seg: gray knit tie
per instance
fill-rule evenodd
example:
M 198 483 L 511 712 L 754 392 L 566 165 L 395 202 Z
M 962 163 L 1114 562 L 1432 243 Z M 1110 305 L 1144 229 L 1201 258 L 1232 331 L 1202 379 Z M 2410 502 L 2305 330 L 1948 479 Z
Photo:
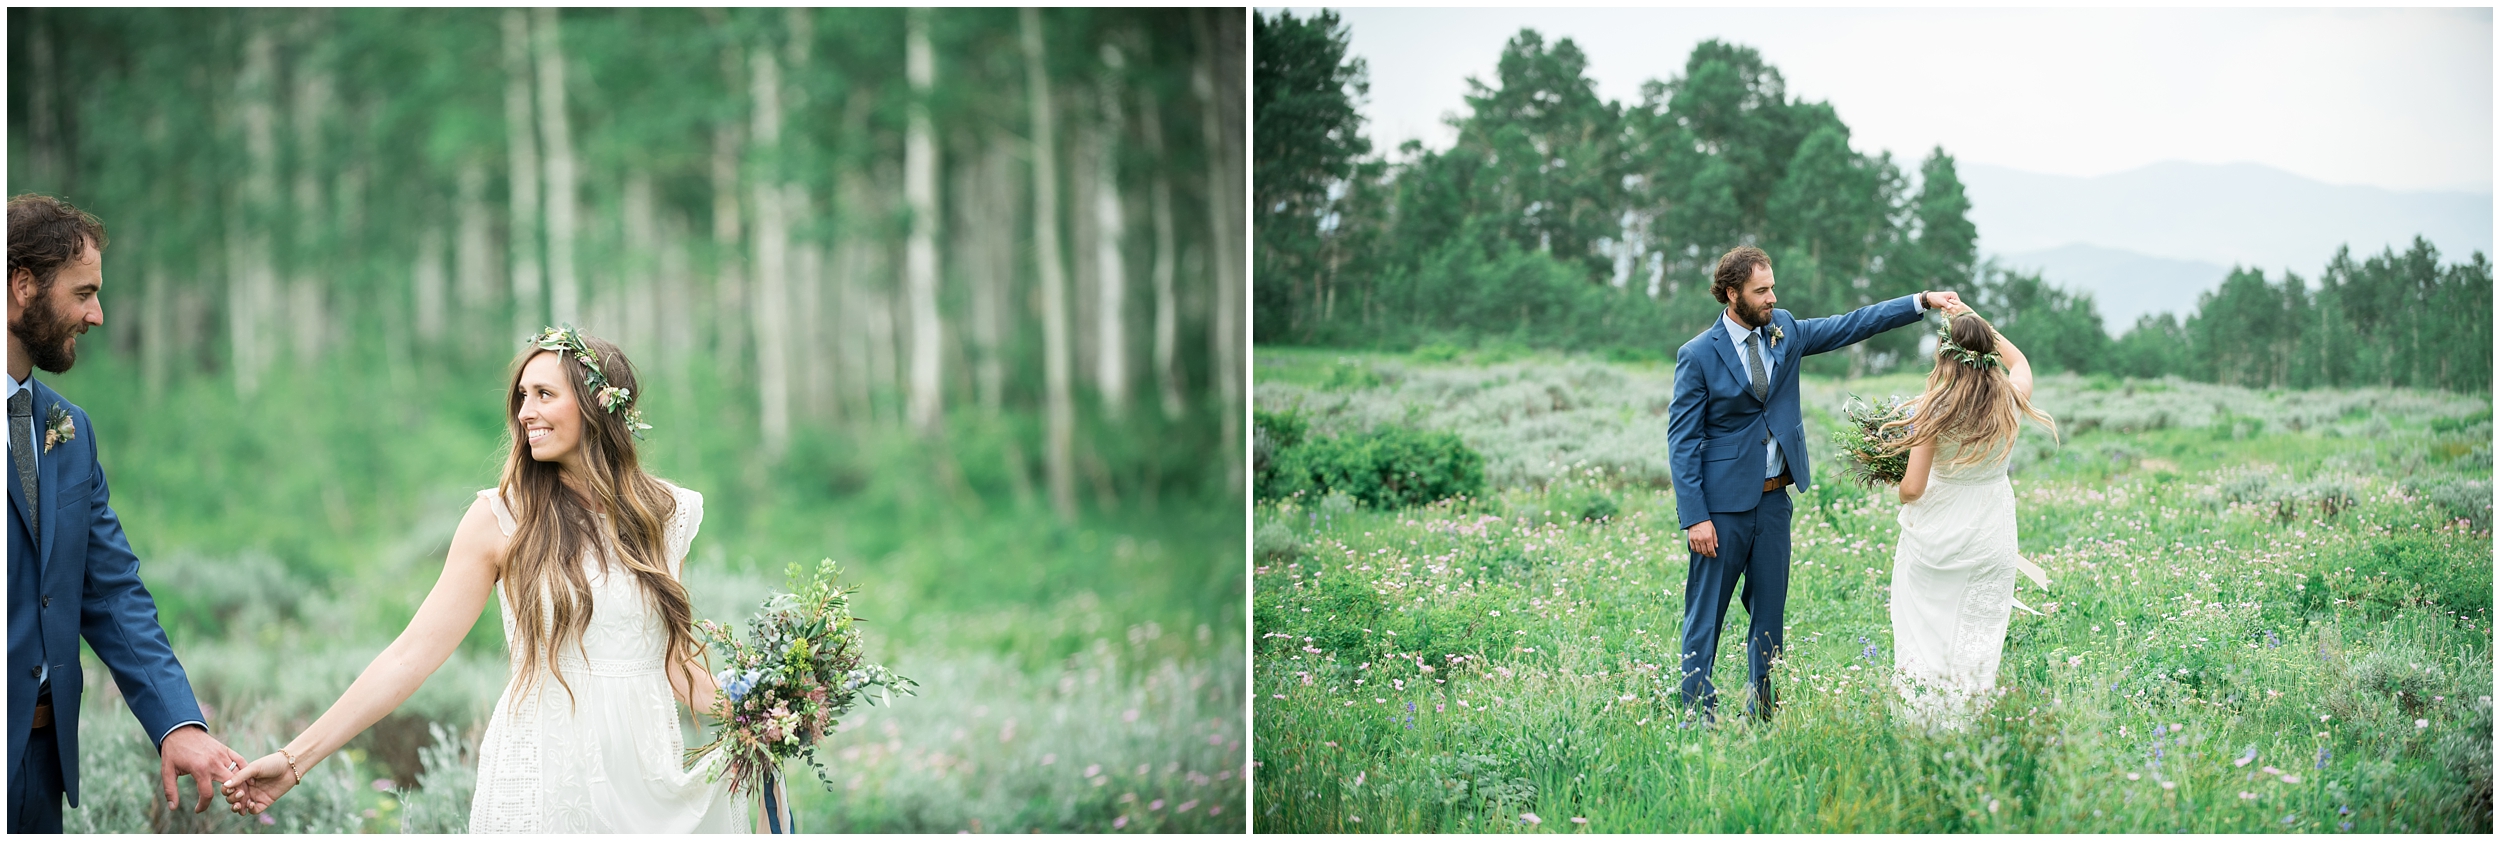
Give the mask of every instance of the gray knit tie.
M 19 390 L 8 399 L 10 425 L 10 456 L 21 484 L 29 514 L 28 523 L 36 523 L 37 518 L 31 514 L 37 511 L 37 484 L 33 440 L 34 427 L 31 409 L 32 388 L 28 387 Z M 29 537 L 39 537 L 38 528 L 29 528 Z
M 1749 334 L 1746 342 L 1748 353 L 1748 360 L 1752 383 L 1752 393 L 1759 400 L 1767 400 L 1768 378 L 1767 370 L 1759 351 L 1760 335 L 1758 331 Z

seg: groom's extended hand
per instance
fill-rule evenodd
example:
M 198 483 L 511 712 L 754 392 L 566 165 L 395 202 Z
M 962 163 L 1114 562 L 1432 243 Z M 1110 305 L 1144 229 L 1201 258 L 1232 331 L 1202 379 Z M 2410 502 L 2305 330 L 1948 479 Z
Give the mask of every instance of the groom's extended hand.
M 168 734 L 160 743 L 161 775 L 164 795 L 169 809 L 179 809 L 179 796 L 176 781 L 179 776 L 192 776 L 196 785 L 198 797 L 195 813 L 205 811 L 215 790 L 215 784 L 226 779 L 242 767 L 244 759 L 198 726 L 184 725 Z
M 1943 310 L 1949 314 L 1965 307 L 1956 292 L 1950 291 L 1930 291 L 1923 294 L 1922 304 L 1927 308 Z
M 1710 558 L 1717 557 L 1718 543 L 1714 521 L 1703 520 L 1687 530 L 1688 543 L 1692 551 Z

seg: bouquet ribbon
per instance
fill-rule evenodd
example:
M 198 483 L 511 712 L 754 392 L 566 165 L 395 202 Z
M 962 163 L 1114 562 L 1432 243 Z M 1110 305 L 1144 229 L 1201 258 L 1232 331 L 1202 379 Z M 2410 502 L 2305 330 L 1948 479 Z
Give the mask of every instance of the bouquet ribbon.
M 795 814 L 789 814 L 785 825 L 784 807 L 787 801 L 780 776 L 777 774 L 767 781 L 762 791 L 768 834 L 796 834 Z

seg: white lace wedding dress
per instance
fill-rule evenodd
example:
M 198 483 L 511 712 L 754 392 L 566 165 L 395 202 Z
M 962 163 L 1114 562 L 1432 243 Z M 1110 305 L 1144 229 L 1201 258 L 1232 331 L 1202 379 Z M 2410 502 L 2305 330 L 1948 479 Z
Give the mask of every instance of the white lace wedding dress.
M 543 668 L 533 688 L 515 704 L 515 687 L 509 684 L 496 705 L 480 746 L 469 832 L 592 833 L 753 832 L 748 799 L 732 797 L 726 784 L 705 781 L 723 755 L 716 753 L 694 768 L 686 768 L 675 697 L 663 668 L 664 630 L 630 571 L 587 560 L 594 607 L 579 650 L 558 656 L 571 696 Z M 666 528 L 666 549 L 671 575 L 680 574 L 688 546 L 702 519 L 702 495 L 672 486 L 678 509 Z M 512 535 L 517 525 L 496 488 L 478 492 L 491 506 L 505 535 Z M 507 602 L 501 610 L 507 646 L 516 641 L 514 613 Z
M 1960 449 L 1951 443 L 1940 443 L 1923 496 L 1899 509 L 1900 540 L 1895 553 L 1891 611 L 1896 659 L 1894 683 L 1902 698 L 1906 719 L 1929 728 L 1960 729 L 1985 710 L 1993 693 L 2019 574 L 2046 588 L 2045 574 L 2018 554 L 2015 499 L 2006 470 L 2011 451 L 1969 466 L 1949 463 Z

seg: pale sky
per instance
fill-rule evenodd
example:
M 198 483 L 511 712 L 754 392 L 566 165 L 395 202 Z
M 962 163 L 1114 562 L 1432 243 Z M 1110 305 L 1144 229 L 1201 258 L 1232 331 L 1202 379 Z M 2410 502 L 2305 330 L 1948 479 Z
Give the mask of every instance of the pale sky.
M 1467 9 L 1341 8 L 1354 52 L 1370 64 L 1365 132 L 1382 153 L 1411 138 L 1445 149 L 1454 136 L 1442 117 L 1465 113 L 1466 77 L 1492 83 L 1502 45 L 1523 27 L 1536 28 L 1549 44 L 1569 36 L 1585 53 L 1600 97 L 1635 105 L 1643 81 L 1676 77 L 1695 44 L 1712 37 L 1755 48 L 1784 76 L 1791 96 L 1832 103 L 1861 153 L 1889 149 L 1907 170 L 1939 143 L 1959 161 L 2071 176 L 2106 175 L 2161 161 L 2264 164 L 2331 184 L 2491 192 L 2493 168 L 2492 19 L 2491 9 Z

